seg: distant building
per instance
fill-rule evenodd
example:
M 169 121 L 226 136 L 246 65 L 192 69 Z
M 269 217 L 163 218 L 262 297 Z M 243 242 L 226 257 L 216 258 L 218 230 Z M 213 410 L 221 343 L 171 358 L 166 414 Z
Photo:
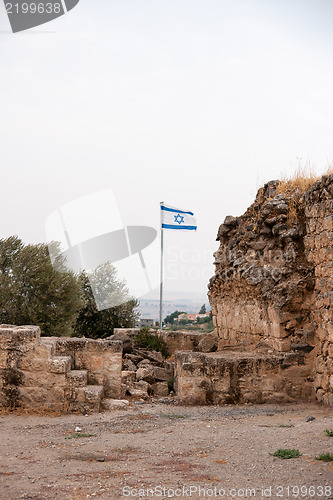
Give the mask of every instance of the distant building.
M 186 320 L 189 322 L 195 322 L 199 319 L 209 317 L 210 313 L 210 311 L 207 311 L 209 312 L 203 314 L 195 313 L 183 313 L 178 316 L 178 321 L 181 320 Z
M 196 317 L 197 319 L 209 317 L 210 316 L 209 312 L 210 313 L 210 311 L 208 312 L 203 314 L 196 314 Z

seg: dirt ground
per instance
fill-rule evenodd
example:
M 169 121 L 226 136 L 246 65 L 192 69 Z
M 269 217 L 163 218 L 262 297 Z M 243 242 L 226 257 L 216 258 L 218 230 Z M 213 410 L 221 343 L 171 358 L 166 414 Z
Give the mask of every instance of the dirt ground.
M 0 415 L 0 440 L 1 452 L 0 475 L 0 500 L 28 499 L 32 500 L 57 499 L 63 500 L 137 498 L 306 498 L 333 499 L 333 462 L 318 461 L 315 457 L 328 452 L 333 453 L 333 438 L 325 435 L 325 429 L 333 429 L 333 410 L 315 405 L 253 405 L 210 407 L 183 407 L 171 401 L 164 402 L 132 404 L 128 410 L 88 415 L 67 415 L 55 417 Z M 280 448 L 298 448 L 302 457 L 285 460 L 270 455 Z M 76 426 L 82 428 L 81 432 L 75 433 Z

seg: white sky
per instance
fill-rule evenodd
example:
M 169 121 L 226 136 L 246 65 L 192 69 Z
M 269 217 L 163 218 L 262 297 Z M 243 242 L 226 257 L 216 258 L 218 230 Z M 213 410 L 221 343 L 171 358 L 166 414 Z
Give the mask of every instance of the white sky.
M 320 174 L 333 159 L 332 131 L 333 125 L 333 0 L 100 0 L 81 0 L 77 7 L 59 19 L 28 32 L 11 35 L 3 4 L 0 8 L 0 40 L 1 214 L 0 237 L 17 234 L 26 242 L 45 241 L 45 221 L 49 214 L 66 203 L 104 189 L 113 188 L 124 224 L 159 226 L 159 201 L 196 212 L 198 227 L 197 234 L 166 232 L 165 237 L 166 270 L 165 290 L 205 294 L 208 280 L 213 274 L 212 253 L 217 249 L 216 234 L 219 225 L 227 214 L 240 215 L 252 201 L 259 185 L 295 169 L 299 158 L 304 162 L 308 157 Z

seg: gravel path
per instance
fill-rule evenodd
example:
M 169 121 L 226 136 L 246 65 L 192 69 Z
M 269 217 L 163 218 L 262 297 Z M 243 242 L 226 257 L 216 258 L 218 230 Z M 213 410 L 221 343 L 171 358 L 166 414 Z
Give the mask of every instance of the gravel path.
M 315 405 L 258 405 L 210 407 L 187 407 L 164 403 L 131 404 L 129 410 L 89 415 L 70 415 L 55 417 L 0 415 L 1 462 L 0 467 L 0 500 L 14 500 L 19 499 L 42 500 L 50 499 L 73 500 L 99 498 L 107 499 L 130 498 L 195 498 L 316 498 L 333 499 L 333 462 L 318 461 L 314 458 L 322 453 L 333 452 L 333 438 L 325 435 L 325 429 L 333 429 L 333 410 Z M 303 454 L 300 458 L 282 460 L 270 455 L 280 448 L 296 448 Z M 80 438 L 74 433 L 77 426 L 81 427 Z

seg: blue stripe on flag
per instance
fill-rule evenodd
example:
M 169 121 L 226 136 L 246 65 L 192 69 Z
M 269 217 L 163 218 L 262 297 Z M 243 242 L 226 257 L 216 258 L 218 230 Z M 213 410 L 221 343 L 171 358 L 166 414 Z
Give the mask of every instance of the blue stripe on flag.
M 161 210 L 173 212 L 177 213 L 181 213 L 188 214 L 192 216 L 195 215 L 192 212 L 188 211 L 179 210 L 163 206 L 162 204 L 161 206 Z
M 168 224 L 163 224 L 162 222 L 162 228 L 167 229 L 181 229 L 192 230 L 196 230 L 197 228 L 197 226 L 193 226 L 183 225 L 184 226 L 178 225 L 179 226 Z

